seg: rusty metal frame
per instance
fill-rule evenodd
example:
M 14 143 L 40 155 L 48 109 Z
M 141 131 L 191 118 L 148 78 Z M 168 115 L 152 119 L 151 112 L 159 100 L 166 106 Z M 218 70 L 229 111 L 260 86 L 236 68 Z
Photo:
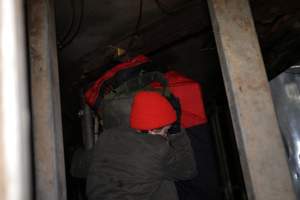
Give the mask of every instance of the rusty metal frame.
M 296 199 L 293 189 L 287 163 L 287 159 L 278 126 L 274 110 L 272 99 L 263 61 L 253 21 L 249 4 L 247 0 L 208 0 L 209 8 L 220 59 L 223 76 L 234 126 L 234 129 L 246 186 L 248 198 L 258 200 L 280 200 L 287 199 L 291 200 Z
M 56 45 L 54 13 L 54 6 L 52 0 L 28 0 L 27 3 L 29 43 L 30 53 L 31 96 L 32 104 L 33 134 L 35 174 L 35 194 L 37 200 L 66 200 L 66 187 L 64 157 L 62 129 L 60 101 L 59 80 Z

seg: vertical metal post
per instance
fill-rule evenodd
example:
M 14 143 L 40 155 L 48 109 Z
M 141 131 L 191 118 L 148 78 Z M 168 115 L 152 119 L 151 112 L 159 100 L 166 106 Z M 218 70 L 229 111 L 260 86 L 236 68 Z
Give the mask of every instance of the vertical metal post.
M 216 150 L 218 157 L 219 168 L 221 172 L 220 175 L 220 179 L 221 177 L 223 184 L 224 182 L 224 200 L 235 200 L 234 195 L 232 182 L 230 178 L 230 174 L 229 172 L 227 154 L 226 156 L 225 150 L 221 126 L 220 125 L 220 112 L 218 107 L 214 105 L 214 113 L 211 117 L 210 121 L 212 125 L 213 129 L 214 142 L 216 143 Z
M 66 188 L 65 173 L 63 143 L 60 101 L 59 80 L 56 46 L 54 11 L 53 0 L 27 0 L 28 18 L 28 26 L 30 54 L 31 76 L 32 108 L 34 140 L 34 152 L 36 192 L 36 200 L 66 200 Z
M 23 4 L 23 0 L 0 0 L 0 200 L 30 200 L 31 191 L 30 148 L 29 142 L 30 136 L 28 95 L 27 80 L 26 57 L 24 15 Z
M 93 148 L 94 142 L 94 137 L 93 120 L 93 116 L 92 111 L 88 104 L 86 103 L 83 90 L 82 92 L 81 90 L 81 96 L 80 94 L 81 100 L 81 110 L 82 108 L 81 117 L 82 135 L 83 140 L 83 144 L 86 150 L 89 150 Z
M 292 185 L 283 144 L 276 119 L 268 82 L 251 13 L 249 5 L 247 0 L 209 0 L 208 2 L 219 55 L 230 108 L 244 176 L 246 186 L 249 199 L 262 200 L 284 200 L 282 199 L 295 200 L 295 195 Z

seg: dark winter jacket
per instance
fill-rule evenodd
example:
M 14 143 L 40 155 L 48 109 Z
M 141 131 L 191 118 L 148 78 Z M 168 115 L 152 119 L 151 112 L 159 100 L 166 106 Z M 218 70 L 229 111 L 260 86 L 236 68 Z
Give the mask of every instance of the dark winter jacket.
M 95 147 L 92 161 L 89 172 L 87 182 L 87 195 L 89 200 L 177 200 L 178 198 L 176 189 L 174 183 L 175 180 L 180 180 L 189 179 L 193 177 L 197 174 L 196 167 L 189 139 L 185 132 L 170 136 L 168 140 L 161 136 L 139 133 L 137 133 L 131 129 L 119 129 L 106 130 L 100 137 Z

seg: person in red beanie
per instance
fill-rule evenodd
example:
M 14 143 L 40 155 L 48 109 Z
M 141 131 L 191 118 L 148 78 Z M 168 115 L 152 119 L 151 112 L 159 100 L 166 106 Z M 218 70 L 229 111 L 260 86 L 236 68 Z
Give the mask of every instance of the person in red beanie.
M 132 109 L 130 115 L 130 124 L 131 128 L 141 131 L 142 130 L 154 135 L 158 134 L 164 136 L 165 136 L 172 123 L 176 122 L 176 113 L 172 106 L 165 97 L 156 92 L 147 91 L 143 91 L 138 93 L 135 97 L 132 105 Z
M 176 112 L 167 99 L 159 93 L 151 91 L 141 91 L 136 94 L 133 100 L 130 116 L 130 124 L 128 128 L 118 127 L 105 131 L 100 137 L 95 147 L 92 161 L 88 175 L 86 192 L 89 200 L 178 200 L 178 197 L 174 181 L 190 179 L 197 175 L 196 166 L 193 153 L 189 139 L 184 131 L 175 134 L 169 135 L 168 131 L 171 126 L 177 119 Z

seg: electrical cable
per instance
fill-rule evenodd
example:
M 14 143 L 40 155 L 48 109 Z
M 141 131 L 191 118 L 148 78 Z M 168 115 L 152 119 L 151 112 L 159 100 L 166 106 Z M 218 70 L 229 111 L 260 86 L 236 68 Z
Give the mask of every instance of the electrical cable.
M 132 47 L 132 46 L 134 43 L 135 38 L 139 33 L 139 29 L 141 24 L 143 13 L 143 0 L 138 1 L 140 2 L 139 5 L 139 12 L 138 17 L 134 31 L 128 44 L 127 51 L 129 51 Z
M 74 39 L 76 38 L 80 31 L 82 24 L 84 13 L 84 0 L 80 0 L 81 4 L 80 15 L 78 24 L 76 29 L 72 36 L 64 43 L 61 44 L 60 49 L 63 49 L 64 48 L 73 42 Z
M 173 14 L 176 10 L 169 10 L 169 8 L 167 8 L 167 6 L 163 4 L 163 3 L 158 0 L 154 0 L 157 6 L 162 12 L 163 13 L 169 15 Z
M 161 10 L 163 14 L 169 15 L 173 15 L 174 14 L 180 10 L 181 10 L 188 6 L 188 3 L 185 3 L 181 6 L 177 7 L 173 9 L 170 9 L 168 5 L 165 4 L 159 0 L 154 0 L 154 1 L 159 9 Z M 202 0 L 200 0 L 199 3 L 202 3 Z
M 69 0 L 70 5 L 72 14 L 71 22 L 67 31 L 66 34 L 65 33 L 61 40 L 59 40 L 59 46 L 61 46 L 61 44 L 65 43 L 67 39 L 71 33 L 73 29 L 75 18 L 75 11 L 74 4 L 73 0 Z
M 67 46 L 73 42 L 73 41 L 77 36 L 81 28 L 83 19 L 84 11 L 84 0 L 80 0 L 81 5 L 80 14 L 79 21 L 76 29 L 72 36 L 71 36 L 69 40 L 68 40 L 64 43 L 62 44 L 61 49 L 65 48 Z
M 136 35 L 135 32 L 136 31 L 132 32 L 128 34 L 127 34 L 123 37 L 119 39 L 114 41 L 114 42 L 111 43 L 114 44 L 118 44 L 127 39 Z M 144 25 L 147 26 L 151 26 L 151 25 L 156 23 L 160 21 L 162 19 L 160 18 L 161 19 L 156 19 Z M 191 7 L 189 6 L 191 5 L 187 4 L 185 5 L 184 5 L 175 9 L 176 11 L 177 12 L 188 7 Z M 201 0 L 199 3 L 197 3 L 198 6 L 200 2 L 201 4 Z M 139 29 L 140 31 L 140 28 Z

